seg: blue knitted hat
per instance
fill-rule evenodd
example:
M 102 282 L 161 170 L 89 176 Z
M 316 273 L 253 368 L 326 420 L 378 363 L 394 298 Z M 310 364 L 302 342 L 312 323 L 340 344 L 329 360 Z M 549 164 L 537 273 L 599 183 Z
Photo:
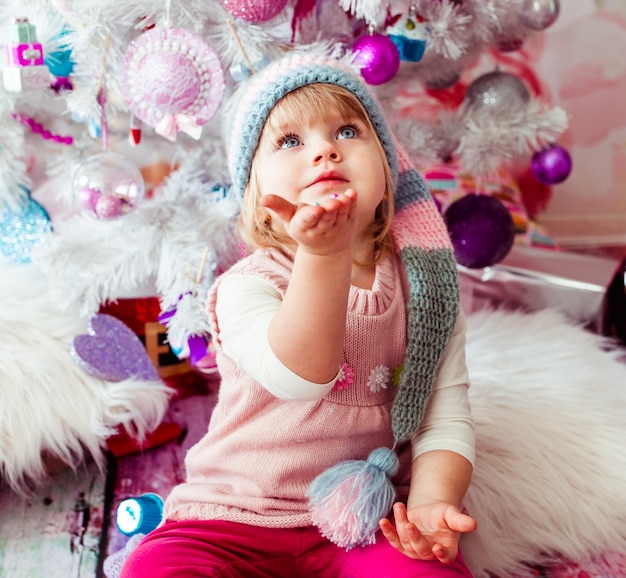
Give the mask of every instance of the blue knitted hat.
M 255 74 L 240 88 L 233 100 L 230 122 L 226 128 L 229 167 L 234 192 L 242 197 L 250 177 L 251 166 L 266 119 L 277 102 L 288 93 L 310 84 L 327 83 L 341 86 L 356 96 L 365 108 L 385 152 L 393 176 L 395 188 L 394 197 L 395 211 L 390 233 L 404 268 L 408 288 L 407 305 L 407 348 L 397 394 L 391 411 L 393 436 L 397 443 L 410 439 L 421 422 L 430 396 L 440 360 L 449 341 L 459 310 L 457 268 L 450 240 L 443 220 L 423 180 L 396 144 L 376 98 L 357 73 L 339 61 L 322 55 L 300 54 L 282 58 Z M 395 491 L 389 479 L 398 469 L 398 460 L 392 449 L 378 448 L 364 461 L 344 462 L 324 472 L 312 482 L 309 491 L 312 521 L 328 539 L 345 548 L 373 543 L 379 519 L 387 515 L 395 498 Z
M 324 83 L 339 85 L 356 95 L 367 111 L 385 152 L 395 181 L 398 173 L 398 159 L 394 142 L 382 112 L 373 95 L 361 81 L 344 65 L 340 61 L 317 55 L 296 55 L 276 61 L 252 77 L 235 98 L 236 110 L 225 134 L 228 143 L 228 162 L 234 190 L 238 195 L 242 195 L 249 179 L 251 164 L 258 145 L 264 124 L 269 114 L 275 105 L 282 97 L 298 88 L 311 84 Z

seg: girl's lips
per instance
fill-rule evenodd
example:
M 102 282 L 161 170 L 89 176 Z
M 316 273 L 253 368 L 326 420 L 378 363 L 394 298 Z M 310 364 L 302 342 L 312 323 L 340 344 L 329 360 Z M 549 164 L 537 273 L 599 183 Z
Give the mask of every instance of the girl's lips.
M 322 185 L 331 186 L 346 183 L 349 181 L 342 176 L 342 175 L 336 172 L 326 172 L 328 173 L 323 173 L 316 178 L 309 186 Z

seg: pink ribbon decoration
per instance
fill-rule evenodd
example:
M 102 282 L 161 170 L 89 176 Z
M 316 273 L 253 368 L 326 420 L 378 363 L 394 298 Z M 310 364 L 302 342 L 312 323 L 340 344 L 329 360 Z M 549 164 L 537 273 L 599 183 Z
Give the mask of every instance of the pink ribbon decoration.
M 197 121 L 196 117 L 183 114 L 176 114 L 166 113 L 156 126 L 155 129 L 156 133 L 164 137 L 173 142 L 177 141 L 177 132 L 181 131 L 198 141 L 202 132 L 202 126 Z

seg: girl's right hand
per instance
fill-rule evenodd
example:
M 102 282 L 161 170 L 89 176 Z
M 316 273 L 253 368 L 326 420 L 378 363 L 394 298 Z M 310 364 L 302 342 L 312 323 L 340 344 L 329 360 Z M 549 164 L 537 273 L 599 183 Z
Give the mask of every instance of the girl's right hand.
M 294 204 L 282 197 L 272 194 L 264 195 L 261 199 L 261 204 L 272 212 L 281 222 L 285 231 L 297 242 L 299 246 L 310 252 L 321 255 L 333 253 L 350 248 L 357 230 L 358 220 L 356 208 L 357 192 L 349 188 L 345 193 L 327 198 L 318 205 Z

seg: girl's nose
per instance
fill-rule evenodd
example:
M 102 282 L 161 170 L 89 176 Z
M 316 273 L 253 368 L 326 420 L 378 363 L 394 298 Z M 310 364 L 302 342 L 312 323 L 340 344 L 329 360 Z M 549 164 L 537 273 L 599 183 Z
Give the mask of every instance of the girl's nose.
M 322 161 L 329 160 L 336 161 L 340 160 L 340 154 L 334 142 L 333 141 L 324 139 L 317 143 L 314 154 L 314 161 L 316 164 Z

